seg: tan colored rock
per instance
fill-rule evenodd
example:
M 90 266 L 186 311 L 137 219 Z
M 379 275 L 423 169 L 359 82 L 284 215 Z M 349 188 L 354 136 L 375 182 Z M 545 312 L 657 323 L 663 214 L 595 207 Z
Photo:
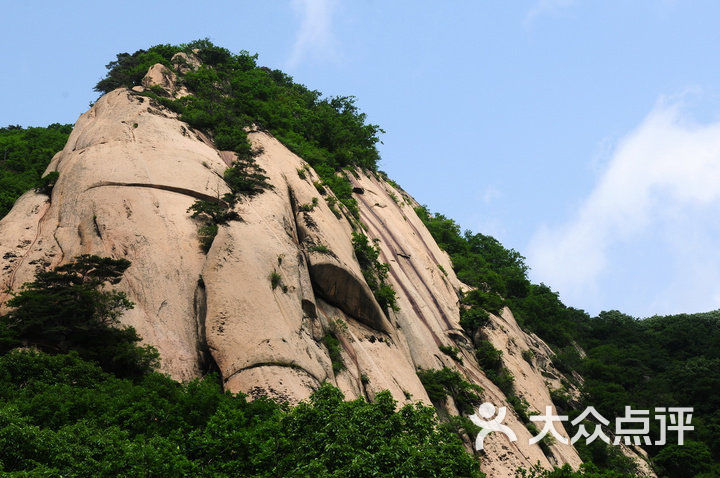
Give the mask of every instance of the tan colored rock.
M 301 286 L 301 273 L 306 274 L 306 262 L 298 246 L 293 212 L 288 197 L 288 187 L 282 183 L 283 178 L 274 174 L 276 170 L 272 167 L 267 171 L 277 187 L 238 207 L 243 220 L 221 228 L 208 255 L 203 274 L 207 287 L 207 313 L 206 328 L 209 344 L 230 390 L 249 392 L 258 386 L 255 378 L 260 373 L 270 373 L 277 378 L 274 388 L 277 396 L 294 400 L 305 398 L 331 374 L 330 361 L 318 343 L 313 339 L 310 318 L 305 316 L 303 300 L 311 300 Z M 273 290 L 270 277 L 274 273 L 279 274 L 281 281 Z
M 142 86 L 147 88 L 155 86 L 159 86 L 170 91 L 175 90 L 177 80 L 177 76 L 165 66 L 159 63 L 158 63 L 150 67 L 150 68 L 145 76 L 142 80 Z
M 456 278 L 448 255 L 440 249 L 413 209 L 417 204 L 410 196 L 370 172 L 356 171 L 351 177 L 365 234 L 378 241 L 382 261 L 389 263 L 389 279 L 397 293 L 399 312 L 382 311 L 365 281 L 352 247 L 352 233 L 361 225 L 342 214 L 338 218 L 328 203 L 333 193 L 316 189 L 317 174 L 303 161 L 266 132 L 250 132 L 252 144 L 263 151 L 257 159 L 274 188 L 235 206 L 242 220 L 222 225 L 207 255 L 199 249 L 197 231 L 200 224 L 186 211 L 198 199 L 218 201 L 228 189 L 221 176 L 234 160 L 234 153 L 214 149 L 211 139 L 178 120 L 175 114 L 130 90 L 118 89 L 104 96 L 79 119 L 64 150 L 56 155 L 47 170 L 61 173 L 50 198 L 28 191 L 0 223 L 0 291 L 15 290 L 33 278 L 37 269 L 55 267 L 83 253 L 129 259 L 132 263 L 119 286 L 137 306 L 121 318 L 161 352 L 162 370 L 180 381 L 196 377 L 217 366 L 228 391 L 270 395 L 293 403 L 305 399 L 325 380 L 337 385 L 348 398 L 371 398 L 388 389 L 399 403 L 431 403 L 417 375 L 417 369 L 453 368 L 484 389 L 483 399 L 510 408 L 505 423 L 518 433 L 518 442 L 510 443 L 504 435 L 490 434 L 481 461 L 488 476 L 512 477 L 519 466 L 581 463 L 574 448 L 555 443 L 548 458 L 537 445 L 529 445 L 530 434 L 506 402 L 507 398 L 484 374 L 475 359 L 472 346 L 459 325 L 459 291 L 469 288 Z M 549 347 L 520 329 L 508 309 L 484 333 L 504 354 L 505 364 L 516 377 L 516 389 L 538 412 L 551 403 L 545 375 L 552 374 Z M 181 95 L 174 72 L 155 64 L 143 81 L 144 87 L 160 86 L 173 95 Z M 323 338 L 332 333 L 340 343 L 343 369 L 336 374 Z M 439 345 L 459 346 L 463 362 L 459 364 L 439 350 Z M 175 57 L 176 67 L 197 68 L 193 56 Z M 524 350 L 534 350 L 535 362 L 529 363 L 521 357 Z M 445 409 L 458 413 L 450 398 Z M 273 288 L 271 274 L 280 278 Z
M 15 256 L 4 259 L 0 268 L 0 290 L 15 289 L 33 278 L 37 268 L 56 266 L 84 253 L 130 259 L 132 263 L 120 285 L 135 303 L 135 308 L 124 315 L 123 322 L 134 326 L 145 340 L 158 348 L 162 357 L 162 369 L 178 379 L 189 379 L 201 374 L 203 361 L 199 351 L 204 340 L 200 335 L 194 305 L 194 297 L 205 258 L 197 246 L 197 225 L 185 211 L 198 198 L 214 198 L 228 190 L 221 177 L 224 165 L 217 152 L 200 141 L 188 127 L 144 98 L 131 95 L 120 88 L 104 96 L 78 120 L 66 146 L 51 162 L 49 169 L 61 173 L 48 206 L 46 197 L 30 192 L 23 196 L 10 214 L 0 222 L 0 258 L 9 252 Z
M 254 146 L 264 151 L 256 160 L 265 170 L 275 188 L 239 205 L 238 211 L 244 220 L 222 227 L 210 251 L 203 274 L 207 287 L 207 339 L 229 389 L 251 393 L 258 387 L 258 376 L 263 382 L 274 376 L 273 395 L 293 401 L 305 398 L 322 382 L 328 380 L 340 386 L 350 398 L 362 395 L 361 375 L 367 372 L 348 366 L 346 371 L 335 378 L 327 351 L 318 341 L 340 319 L 348 328 L 337 334 L 347 347 L 346 364 L 390 360 L 402 370 L 403 378 L 378 371 L 375 383 L 394 389 L 396 397 L 405 401 L 404 389 L 424 395 L 413 365 L 386 334 L 392 328 L 365 283 L 352 250 L 350 224 L 336 218 L 324 200 L 318 199 L 312 211 L 301 213 L 298 205 L 310 204 L 320 195 L 309 178 L 302 180 L 296 172 L 306 164 L 266 133 L 251 133 Z M 350 345 L 370 338 L 374 334 L 378 336 L 376 352 L 358 358 Z M 308 246 L 323 244 L 332 254 L 314 253 Z M 272 273 L 278 273 L 282 282 L 273 290 L 269 278 Z M 238 278 L 254 278 L 242 282 L 242 287 L 238 287 Z M 340 309 L 331 306 L 324 300 L 332 300 Z M 408 382 L 404 388 L 394 382 Z

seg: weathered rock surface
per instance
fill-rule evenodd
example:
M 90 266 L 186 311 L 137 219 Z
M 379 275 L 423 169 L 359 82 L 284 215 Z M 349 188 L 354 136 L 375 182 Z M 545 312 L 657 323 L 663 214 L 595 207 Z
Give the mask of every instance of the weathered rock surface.
M 372 397 L 387 388 L 399 402 L 430 401 L 416 374 L 417 369 L 453 368 L 484 389 L 483 399 L 509 408 L 505 423 L 518 433 L 518 442 L 509 442 L 505 435 L 491 434 L 486 440 L 481 464 L 490 477 L 513 476 L 517 466 L 581 463 L 573 446 L 554 443 L 550 457 L 528 442 L 531 436 L 497 387 L 488 380 L 474 358 L 472 347 L 459 325 L 459 292 L 467 287 L 452 273 L 452 264 L 414 212 L 415 200 L 375 175 L 358 170 L 351 178 L 366 234 L 377 241 L 398 299 L 399 312 L 383 312 L 365 281 L 352 249 L 352 233 L 360 224 L 334 212 L 326 201 L 332 193 L 318 191 L 312 182 L 320 180 L 310 166 L 267 133 L 251 132 L 251 141 L 264 152 L 257 158 L 274 188 L 236 206 L 242 220 L 222 225 L 207 255 L 198 247 L 198 224 L 187 211 L 196 199 L 216 200 L 229 190 L 221 177 L 233 154 L 216 150 L 208 138 L 179 121 L 175 115 L 130 90 L 118 89 L 104 96 L 79 119 L 64 150 L 57 154 L 47 170 L 61 174 L 50 198 L 33 192 L 26 193 L 0 223 L 0 291 L 15 290 L 32 279 L 37 269 L 57 266 L 83 253 L 129 259 L 132 263 L 119 286 L 136 305 L 122 318 L 161 352 L 162 370 L 178 380 L 189 380 L 217 367 L 227 389 L 255 395 L 265 393 L 294 402 L 305 399 L 325 380 L 336 384 L 348 397 Z M 518 392 L 537 412 L 552 404 L 543 371 L 550 374 L 549 347 L 521 330 L 508 309 L 493 319 L 487 338 L 504 352 L 505 365 L 515 374 Z M 159 85 L 174 95 L 183 94 L 171 72 L 156 64 L 143 82 L 148 87 Z M 331 332 L 341 341 L 344 369 L 336 374 L 322 337 Z M 463 360 L 461 364 L 439 351 L 439 345 L 459 346 Z M 522 359 L 523 350 L 535 351 L 536 364 Z M 196 58 L 177 59 L 193 69 Z M 281 280 L 272 288 L 270 274 L 278 274 Z
M 126 313 L 123 320 L 137 329 L 147 342 L 156 346 L 163 357 L 163 370 L 180 379 L 189 379 L 201 373 L 200 349 L 203 342 L 194 307 L 195 294 L 205 258 L 197 246 L 197 225 L 185 211 L 198 198 L 214 198 L 228 190 L 221 176 L 225 166 L 217 152 L 170 114 L 152 107 L 147 99 L 120 89 L 103 96 L 92 109 L 79 118 L 64 150 L 56 155 L 48 168 L 61 173 L 49 205 L 46 197 L 30 191 L 19 199 L 14 210 L 0 222 L 0 257 L 11 254 L 15 259 L 0 266 L 0 289 L 17 288 L 32 279 L 38 267 L 52 267 L 85 253 L 127 258 L 134 264 L 125 274 L 122 286 L 135 303 L 135 308 Z

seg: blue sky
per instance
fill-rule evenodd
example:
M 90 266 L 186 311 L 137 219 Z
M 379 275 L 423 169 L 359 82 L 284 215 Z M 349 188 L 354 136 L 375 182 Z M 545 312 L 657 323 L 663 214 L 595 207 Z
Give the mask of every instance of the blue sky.
M 161 43 L 179 43 L 207 36 L 226 48 L 260 53 L 260 63 L 285 70 L 302 83 L 331 95 L 355 95 L 370 120 L 385 128 L 382 167 L 422 203 L 457 220 L 465 228 L 493 235 L 527 256 L 532 278 L 558 290 L 566 303 L 593 312 L 615 308 L 637 316 L 710 310 L 720 306 L 720 64 L 716 53 L 720 44 L 720 6 L 714 1 L 635 0 L 631 1 L 536 0 L 465 2 L 310 0 L 261 2 L 235 1 L 202 3 L 182 1 L 66 2 L 6 2 L 0 22 L 2 74 L 0 78 L 0 124 L 43 125 L 54 122 L 74 122 L 96 96 L 91 89 L 115 54 Z

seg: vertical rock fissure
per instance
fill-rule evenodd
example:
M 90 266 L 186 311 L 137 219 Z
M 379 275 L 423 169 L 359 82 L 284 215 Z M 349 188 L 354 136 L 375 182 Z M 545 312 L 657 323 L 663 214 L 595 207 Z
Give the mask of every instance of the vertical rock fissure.
M 197 341 L 198 367 L 203 375 L 207 375 L 211 373 L 217 373 L 220 383 L 222 383 L 222 373 L 214 358 L 207 341 L 206 329 L 207 307 L 207 294 L 204 281 L 201 276 L 198 281 L 194 297 L 194 313 L 197 330 Z
M 99 224 L 97 219 L 97 215 L 93 214 L 93 224 L 94 230 L 98 238 L 102 240 L 103 238 Z
M 297 256 L 298 264 L 298 279 L 301 289 L 301 306 L 305 315 L 311 319 L 317 319 L 317 314 L 316 305 L 314 300 L 315 296 L 315 292 L 311 280 L 308 285 L 310 290 L 306 290 L 303 279 L 303 266 L 307 272 L 307 276 L 309 276 L 309 259 L 301 244 L 305 238 L 300 236 L 301 230 L 297 221 L 298 213 L 297 201 L 293 190 L 288 183 L 288 195 L 291 208 L 292 220 L 294 237 L 298 250 Z
M 297 216 L 298 212 L 297 201 L 293 190 L 288 183 L 287 187 L 288 189 L 288 195 L 292 213 L 292 220 L 294 226 L 294 230 L 296 245 L 297 243 L 298 247 L 304 238 L 300 237 L 300 233 L 301 229 L 297 222 Z

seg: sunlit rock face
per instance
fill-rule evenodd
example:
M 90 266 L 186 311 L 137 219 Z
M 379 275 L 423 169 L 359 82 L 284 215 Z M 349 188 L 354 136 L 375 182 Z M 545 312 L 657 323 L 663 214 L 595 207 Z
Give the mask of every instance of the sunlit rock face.
M 256 158 L 274 187 L 250 199 L 242 199 L 235 208 L 241 219 L 221 226 L 207 254 L 198 245 L 198 223 L 187 210 L 198 199 L 217 200 L 229 191 L 222 177 L 234 154 L 216 149 L 209 138 L 180 121 L 175 114 L 139 94 L 143 87 L 118 89 L 105 95 L 78 120 L 65 148 L 53 158 L 48 170 L 60 172 L 51 197 L 28 191 L 0 224 L 0 303 L 42 269 L 63 264 L 84 253 L 131 260 L 132 264 L 118 285 L 136 305 L 121 318 L 161 353 L 161 370 L 178 380 L 189 380 L 217 370 L 227 390 L 255 395 L 266 394 L 295 403 L 306 398 L 323 382 L 335 383 L 349 398 L 373 396 L 388 389 L 399 403 L 431 402 L 418 378 L 417 369 L 453 368 L 484 389 L 483 399 L 509 408 L 505 423 L 519 435 L 516 443 L 497 433 L 486 437 L 482 466 L 489 476 L 513 476 L 518 465 L 581 464 L 574 447 L 555 442 L 548 457 L 535 445 L 528 445 L 530 436 L 498 388 L 489 381 L 476 361 L 470 341 L 459 326 L 459 292 L 469 288 L 456 278 L 451 263 L 415 213 L 416 202 L 406 193 L 368 171 L 349 172 L 360 214 L 358 221 L 327 202 L 333 193 L 315 187 L 319 177 L 306 162 L 265 132 L 250 132 L 251 143 L 263 152 Z M 493 316 L 485 337 L 503 352 L 505 364 L 516 377 L 517 394 L 539 412 L 551 403 L 547 382 L 560 375 L 550 365 L 551 351 L 541 340 L 520 330 L 510 310 L 505 309 L 500 317 Z M 365 280 L 353 248 L 352 233 L 361 230 L 380 248 L 380 260 L 390 265 L 388 279 L 397 293 L 398 312 L 382 310 Z M 171 74 L 155 64 L 142 84 L 148 87 L 159 85 L 175 96 L 185 94 Z M 343 368 L 335 371 L 325 339 L 330 333 L 338 339 Z M 440 351 L 440 345 L 459 346 L 462 364 Z M 533 364 L 520 357 L 524 350 L 534 351 Z M 457 414 L 451 398 L 443 409 Z

